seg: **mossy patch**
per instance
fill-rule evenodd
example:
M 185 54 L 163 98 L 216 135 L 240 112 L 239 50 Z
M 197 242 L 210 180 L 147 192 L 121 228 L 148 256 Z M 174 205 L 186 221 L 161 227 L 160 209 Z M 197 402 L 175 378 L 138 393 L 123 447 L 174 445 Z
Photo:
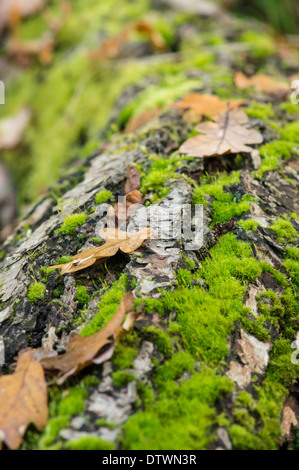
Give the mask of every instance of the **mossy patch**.
M 36 282 L 30 286 L 28 290 L 27 297 L 30 302 L 33 303 L 37 300 L 42 300 L 44 299 L 44 295 L 46 290 L 46 286 L 42 283 L 38 282 Z
M 80 332 L 81 335 L 86 337 L 91 335 L 102 329 L 109 321 L 115 313 L 119 305 L 121 299 L 125 293 L 125 290 L 127 282 L 127 275 L 122 274 L 118 280 L 114 282 L 110 288 L 103 294 L 99 304 L 99 308 L 98 312 L 89 324 L 86 325 Z
M 60 231 L 63 235 L 67 235 L 74 234 L 77 227 L 84 224 L 86 221 L 88 217 L 86 214 L 80 213 L 78 214 L 72 214 L 68 216 L 64 219 L 63 223 L 58 231 Z
M 113 199 L 113 194 L 108 190 L 102 190 L 101 192 L 97 193 L 96 197 L 95 195 L 95 200 L 96 204 L 101 204 Z

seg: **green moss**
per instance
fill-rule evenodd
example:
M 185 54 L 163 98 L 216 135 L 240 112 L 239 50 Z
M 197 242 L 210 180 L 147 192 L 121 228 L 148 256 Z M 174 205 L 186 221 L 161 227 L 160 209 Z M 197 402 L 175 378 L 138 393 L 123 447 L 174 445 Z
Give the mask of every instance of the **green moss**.
M 95 436 L 85 436 L 87 437 L 82 437 L 76 440 L 70 441 L 68 441 L 65 445 L 65 447 L 71 450 L 113 450 L 115 449 L 115 445 L 106 441 L 103 440 Z
M 261 261 L 260 264 L 260 266 L 263 272 L 267 272 L 270 273 L 278 284 L 283 287 L 288 287 L 288 282 L 286 276 L 282 273 L 274 268 L 271 264 L 267 263 L 268 262 Z
M 84 336 L 89 336 L 95 333 L 104 327 L 108 323 L 115 313 L 119 305 L 121 298 L 124 296 L 127 283 L 127 275 L 122 274 L 118 280 L 114 282 L 110 288 L 102 295 L 100 302 L 98 305 L 99 309 L 97 313 L 90 323 L 85 326 L 79 333 Z
M 299 123 L 297 122 L 292 122 L 283 127 L 284 128 L 279 128 L 277 129 L 282 139 L 296 144 L 299 144 Z
M 295 285 L 299 286 L 299 262 L 291 259 L 289 259 L 282 263 L 283 268 L 284 266 L 285 268 L 288 273 L 293 279 Z
M 296 261 L 299 261 L 299 248 L 295 247 L 288 247 L 287 245 L 286 250 L 286 255 L 287 257 Z
M 138 353 L 138 347 L 140 343 L 140 337 L 133 333 L 129 333 L 131 334 L 126 335 L 122 340 L 117 343 L 114 354 L 112 359 L 115 366 L 117 370 L 123 370 L 132 367 L 133 360 L 137 357 Z
M 77 292 L 75 298 L 75 299 L 79 304 L 79 305 L 83 306 L 89 303 L 90 299 L 90 297 L 88 294 L 87 289 L 83 286 L 79 285 L 78 287 L 77 285 Z
M 276 46 L 273 37 L 265 33 L 260 32 L 258 31 L 248 30 L 243 32 L 241 36 L 241 41 L 250 44 L 250 53 L 259 59 L 264 59 L 275 54 L 276 50 Z
M 102 190 L 102 191 L 98 193 L 95 197 L 95 200 L 96 204 L 101 204 L 107 202 L 110 198 L 110 201 L 114 197 L 110 190 Z
M 69 426 L 69 417 L 67 416 L 58 416 L 49 420 L 42 436 L 39 441 L 39 442 L 38 446 L 39 450 L 44 450 L 50 447 L 53 443 L 57 437 L 59 433 L 59 431 Z
M 225 191 L 223 187 L 232 185 L 239 182 L 240 174 L 239 172 L 232 172 L 230 175 L 222 174 L 215 180 L 207 184 L 203 184 L 194 190 L 192 204 L 206 204 L 206 200 L 205 195 L 209 195 L 216 199 L 211 204 L 213 212 L 212 215 L 212 225 L 218 222 L 223 223 L 228 221 L 232 217 L 238 217 L 250 210 L 250 198 L 246 195 L 235 198 L 230 192 Z
M 72 257 L 70 256 L 64 256 L 60 258 L 59 258 L 56 263 L 57 265 L 60 264 L 64 264 L 68 263 L 72 261 Z
M 279 106 L 281 110 L 285 111 L 288 114 L 297 114 L 299 113 L 299 109 L 297 104 L 292 103 L 288 101 L 288 102 L 281 103 Z
M 213 370 L 207 369 L 199 373 L 195 373 L 190 379 L 183 381 L 179 384 L 174 383 L 172 374 L 170 380 L 164 383 L 164 388 L 156 402 L 148 406 L 147 410 L 134 414 L 124 426 L 124 439 L 123 448 L 130 450 L 146 449 L 151 450 L 186 450 L 205 449 L 214 438 L 212 426 L 217 420 L 217 413 L 213 406 L 217 398 L 231 392 L 234 388 L 233 383 L 224 377 L 217 376 Z
M 46 290 L 46 286 L 44 284 L 37 282 L 36 282 L 30 286 L 28 290 L 27 297 L 30 302 L 33 303 L 37 300 L 44 300 L 44 295 Z
M 299 236 L 298 233 L 291 223 L 287 218 L 277 218 L 271 228 L 273 230 L 274 230 L 277 236 L 277 241 L 280 243 L 290 243 L 294 242 L 297 237 Z
M 58 405 L 58 414 L 61 415 L 73 416 L 84 411 L 85 407 L 85 399 L 87 399 L 88 395 L 86 388 L 78 386 L 73 388 L 69 390 L 67 395 L 62 398 Z
M 245 219 L 247 220 L 242 220 L 238 221 L 238 226 L 244 230 L 251 231 L 255 231 L 260 224 L 256 221 L 252 219 Z
M 66 235 L 74 233 L 76 228 L 85 223 L 88 217 L 86 214 L 78 213 L 80 214 L 73 214 L 66 217 L 65 218 L 62 225 L 59 230 L 62 234 Z
M 121 371 L 117 371 L 112 374 L 113 382 L 115 386 L 120 388 L 125 386 L 128 383 L 135 380 L 135 376 L 132 374 L 127 372 Z
M 255 118 L 260 119 L 266 121 L 271 118 L 275 117 L 275 113 L 272 107 L 271 103 L 265 104 L 253 102 L 250 106 L 250 107 L 244 109 L 245 113 L 251 118 Z
M 155 385 L 161 389 L 167 382 L 172 381 L 181 377 L 184 371 L 194 372 L 194 358 L 189 354 L 185 352 L 178 352 L 171 357 L 171 359 L 164 364 L 158 367 L 154 376 L 154 381 Z
M 246 291 L 246 281 L 252 281 L 261 274 L 262 270 L 259 262 L 254 258 L 249 244 L 237 241 L 234 235 L 228 234 L 221 238 L 218 244 L 210 250 L 210 257 L 202 261 L 202 268 L 194 274 L 195 278 L 202 277 L 206 282 L 209 288 L 208 292 L 199 286 L 189 284 L 180 286 L 171 292 L 165 292 L 158 301 L 159 305 L 154 306 L 165 314 L 174 310 L 177 314 L 177 319 L 184 346 L 195 358 L 216 364 L 226 357 L 227 351 L 227 337 L 232 330 L 235 321 L 239 318 L 242 311 L 243 297 Z
M 254 174 L 260 179 L 262 179 L 264 173 L 267 171 L 275 170 L 279 163 L 280 159 L 289 159 L 294 150 L 296 144 L 285 139 L 286 140 L 275 140 L 265 145 L 260 148 L 261 162 L 261 167 Z
M 160 329 L 153 326 L 148 326 L 150 327 L 146 327 L 143 331 L 153 342 L 158 350 L 167 358 L 168 358 L 172 355 L 173 351 L 173 345 L 171 340 L 168 334 Z

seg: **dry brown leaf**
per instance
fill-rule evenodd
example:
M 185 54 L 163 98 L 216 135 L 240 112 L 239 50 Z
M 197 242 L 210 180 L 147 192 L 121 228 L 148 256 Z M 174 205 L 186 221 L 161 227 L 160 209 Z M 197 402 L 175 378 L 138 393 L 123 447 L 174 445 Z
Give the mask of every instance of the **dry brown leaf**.
M 13 38 L 8 42 L 7 47 L 7 51 L 8 55 L 16 61 L 23 66 L 27 66 L 33 58 L 38 58 L 43 65 L 47 65 L 51 63 L 53 59 L 54 40 L 54 36 L 50 33 L 39 39 L 27 41 L 21 41 L 17 38 Z
M 133 165 L 129 165 L 127 169 L 127 178 L 124 189 L 124 194 L 127 195 L 133 191 L 141 189 L 140 188 L 140 174 L 137 168 Z
M 254 87 L 256 90 L 265 92 L 276 96 L 280 98 L 285 98 L 289 92 L 290 88 L 288 84 L 275 82 L 270 76 L 265 75 L 261 74 L 255 75 L 251 77 L 246 77 L 241 71 L 236 72 L 234 77 L 234 81 L 237 87 L 243 89 L 243 88 Z
M 157 118 L 159 116 L 160 112 L 160 108 L 155 107 L 157 108 L 151 109 L 146 109 L 139 114 L 131 117 L 125 129 L 125 133 L 130 133 L 134 132 L 144 126 L 150 121 Z
M 138 21 L 138 22 L 127 26 L 122 32 L 115 36 L 104 41 L 98 49 L 89 52 L 89 57 L 92 61 L 99 60 L 115 58 L 119 54 L 121 50 L 123 45 L 129 40 L 130 34 L 134 31 L 145 33 L 148 37 L 150 41 L 156 49 L 162 50 L 166 49 L 166 44 L 163 38 L 159 33 L 155 32 L 151 25 L 144 21 Z
M 139 190 L 134 190 L 125 196 L 123 202 L 119 203 L 116 203 L 112 210 L 108 213 L 109 217 L 107 225 L 111 225 L 114 226 L 114 222 L 118 223 L 117 224 L 118 228 L 122 228 L 122 223 L 127 222 L 140 206 L 142 199 L 142 194 Z
M 55 357 L 41 359 L 41 363 L 47 374 L 57 376 L 59 384 L 63 383 L 66 379 L 93 363 L 99 364 L 111 358 L 114 350 L 115 342 L 118 339 L 133 326 L 141 312 L 131 312 L 134 301 L 134 296 L 132 292 L 128 292 L 122 299 L 116 313 L 107 325 L 100 332 L 88 337 L 84 337 L 78 334 L 74 334 L 71 338 L 66 353 Z M 129 314 L 122 327 L 123 320 L 128 312 Z
M 36 426 L 38 430 L 42 430 L 46 426 L 48 418 L 47 393 L 47 388 L 43 369 L 36 356 L 37 352 L 34 350 L 26 350 L 19 353 L 16 369 L 13 374 L 0 377 L 0 441 L 5 442 L 10 449 L 17 449 L 21 445 L 22 439 L 29 424 L 32 423 Z
M 147 35 L 150 41 L 155 48 L 159 50 L 165 50 L 166 48 L 166 44 L 162 36 L 157 32 L 154 29 L 149 23 L 140 20 L 140 21 L 136 23 L 135 27 L 136 31 L 144 33 Z
M 25 129 L 28 124 L 31 117 L 31 112 L 27 108 L 23 108 L 20 112 L 13 116 L 0 120 L 0 149 L 12 149 L 17 146 L 20 142 L 22 138 L 23 133 Z
M 138 232 L 126 232 L 113 228 L 107 228 L 100 231 L 100 236 L 106 239 L 104 245 L 86 250 L 72 257 L 72 261 L 64 264 L 49 267 L 53 269 L 60 268 L 61 270 L 61 274 L 76 272 L 91 266 L 97 262 L 103 262 L 107 259 L 115 255 L 119 249 L 125 253 L 132 253 L 142 245 L 142 243 L 152 235 L 152 229 L 148 228 L 144 228 Z
M 245 144 L 255 144 L 262 143 L 263 139 L 262 135 L 254 129 L 248 129 L 242 125 L 248 121 L 246 114 L 240 109 L 237 108 L 224 114 L 221 114 L 217 123 L 211 122 L 205 122 L 196 126 L 196 130 L 206 135 L 197 135 L 188 139 L 179 149 L 181 153 L 185 153 L 195 157 L 209 157 L 223 155 L 228 153 L 251 152 L 253 149 Z
M 224 101 L 220 100 L 219 96 L 214 95 L 204 94 L 192 93 L 185 96 L 182 100 L 177 103 L 173 103 L 172 107 L 178 109 L 184 114 L 186 118 L 192 121 L 202 116 L 206 116 L 214 119 L 221 113 L 226 112 L 228 105 L 231 110 L 245 103 L 245 100 L 233 100 L 228 103 Z

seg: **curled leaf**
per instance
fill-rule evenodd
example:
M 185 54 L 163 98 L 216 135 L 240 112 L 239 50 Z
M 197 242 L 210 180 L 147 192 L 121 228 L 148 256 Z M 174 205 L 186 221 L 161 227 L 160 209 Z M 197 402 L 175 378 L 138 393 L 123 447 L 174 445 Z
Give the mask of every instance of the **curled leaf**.
M 116 254 L 119 249 L 125 253 L 131 253 L 140 247 L 144 241 L 149 238 L 153 233 L 151 228 L 144 228 L 137 232 L 127 232 L 112 228 L 107 228 L 100 231 L 100 236 L 106 239 L 104 245 L 86 250 L 72 257 L 72 261 L 59 265 L 51 266 L 52 269 L 60 268 L 62 274 L 76 272 L 91 266 L 97 262 L 102 262 Z
M 41 363 L 47 374 L 57 376 L 59 384 L 63 383 L 67 378 L 73 375 L 89 365 L 93 363 L 99 364 L 111 358 L 114 350 L 116 340 L 121 337 L 123 333 L 131 328 L 140 314 L 140 311 L 130 313 L 133 307 L 134 297 L 132 292 L 128 292 L 122 299 L 116 313 L 107 325 L 100 332 L 88 337 L 84 337 L 78 334 L 74 334 L 71 338 L 68 347 L 67 352 L 59 356 L 41 359 Z M 128 313 L 128 318 L 124 324 L 124 330 L 122 327 L 123 320 Z

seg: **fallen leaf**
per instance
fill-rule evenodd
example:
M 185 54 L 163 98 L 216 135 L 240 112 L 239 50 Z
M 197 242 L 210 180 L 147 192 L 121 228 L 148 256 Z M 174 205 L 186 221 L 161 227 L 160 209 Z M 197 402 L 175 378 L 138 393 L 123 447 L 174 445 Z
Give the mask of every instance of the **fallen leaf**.
M 47 388 L 43 368 L 36 357 L 36 350 L 26 350 L 20 352 L 18 357 L 16 369 L 14 373 L 10 375 L 5 375 L 0 377 L 0 441 L 5 442 L 8 447 L 13 450 L 19 448 L 26 430 L 30 423 L 34 424 L 39 431 L 43 430 L 47 423 L 48 417 L 47 394 Z
M 228 105 L 231 110 L 245 103 L 245 100 L 233 100 L 228 103 L 224 101 L 220 100 L 219 96 L 214 95 L 204 94 L 192 93 L 187 95 L 180 101 L 177 103 L 175 103 L 171 106 L 180 110 L 188 119 L 192 121 L 202 116 L 206 116 L 213 119 L 217 117 L 220 113 L 226 112 Z
M 196 130 L 206 135 L 197 135 L 188 139 L 179 149 L 180 153 L 185 153 L 195 157 L 209 157 L 223 155 L 228 153 L 251 152 L 252 148 L 244 144 L 255 144 L 262 143 L 263 139 L 262 135 L 254 129 L 248 129 L 242 125 L 248 123 L 248 118 L 244 112 L 237 108 L 219 116 L 218 122 L 205 122 L 196 126 Z
M 159 50 L 165 50 L 166 48 L 166 44 L 162 36 L 156 31 L 154 29 L 150 24 L 144 21 L 141 20 L 136 23 L 135 28 L 137 32 L 141 32 L 146 34 L 154 47 Z
M 0 120 L 0 149 L 12 149 L 18 145 L 22 139 L 23 133 L 25 129 L 28 124 L 31 117 L 31 112 L 27 108 L 23 108 L 20 112 L 13 116 Z
M 125 133 L 130 133 L 134 132 L 144 126 L 150 121 L 157 118 L 159 116 L 160 112 L 160 108 L 155 107 L 157 108 L 151 109 L 146 109 L 139 114 L 131 117 L 125 129 Z
M 134 296 L 132 292 L 128 292 L 122 299 L 116 313 L 110 321 L 102 330 L 95 334 L 88 337 L 84 337 L 78 334 L 74 334 L 69 341 L 67 352 L 59 356 L 41 359 L 41 363 L 45 370 L 46 374 L 53 375 L 58 377 L 58 384 L 62 383 L 69 377 L 75 374 L 84 368 L 94 363 L 99 364 L 111 358 L 113 354 L 116 341 L 124 334 L 130 330 L 141 313 L 140 309 L 136 312 L 131 312 L 133 307 L 134 300 Z M 127 318 L 122 326 L 126 314 L 128 314 Z
M 236 72 L 234 77 L 234 81 L 237 87 L 242 89 L 250 87 L 254 87 L 256 90 L 265 92 L 276 96 L 280 98 L 285 98 L 289 92 L 290 88 L 288 84 L 283 83 L 279 83 L 275 81 L 269 76 L 261 74 L 255 75 L 251 77 L 246 77 L 241 71 Z
M 61 274 L 76 272 L 91 266 L 97 262 L 103 262 L 117 253 L 119 249 L 125 253 L 132 253 L 142 245 L 142 243 L 152 235 L 152 229 L 148 228 L 144 228 L 138 232 L 127 232 L 112 228 L 107 228 L 100 231 L 100 236 L 106 239 L 104 245 L 86 250 L 72 257 L 72 261 L 64 264 L 49 267 L 52 269 L 61 268 Z
M 123 45 L 128 41 L 132 32 L 135 31 L 144 33 L 148 36 L 149 40 L 153 45 L 157 49 L 162 50 L 166 49 L 166 44 L 163 38 L 159 33 L 155 32 L 152 26 L 148 23 L 140 20 L 136 23 L 127 26 L 122 32 L 115 36 L 104 41 L 98 49 L 89 52 L 89 58 L 94 61 L 99 60 L 115 58 L 119 54 L 121 50 Z
M 17 38 L 13 38 L 8 41 L 7 47 L 7 51 L 8 55 L 21 65 L 26 66 L 30 64 L 31 59 L 36 57 L 43 65 L 47 65 L 51 63 L 53 59 L 54 39 L 53 34 L 49 33 L 43 37 L 39 39 L 35 40 L 21 41 Z
M 124 189 L 124 194 L 126 195 L 130 193 L 135 190 L 139 190 L 140 186 L 140 174 L 137 168 L 133 165 L 129 165 L 127 169 L 127 178 Z

